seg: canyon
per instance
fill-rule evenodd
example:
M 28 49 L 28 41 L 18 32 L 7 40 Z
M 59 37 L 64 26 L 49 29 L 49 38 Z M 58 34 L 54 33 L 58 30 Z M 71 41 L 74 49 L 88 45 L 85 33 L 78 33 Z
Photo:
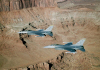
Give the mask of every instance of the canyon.
M 36 7 L 53 7 L 57 6 L 57 2 L 62 2 L 65 0 L 0 0 L 0 11 L 8 11 L 17 10 L 25 8 Z
M 0 31 L 0 70 L 100 70 L 100 17 L 100 11 L 99 6 L 100 8 L 100 4 L 99 0 L 91 0 L 91 2 L 88 0 L 62 0 L 57 1 L 55 0 L 35 0 L 38 2 L 34 3 L 36 1 L 34 0 L 1 0 L 0 5 Z M 82 38 L 86 38 L 84 45 L 86 52 L 83 52 L 79 50 L 78 49 L 76 54 L 68 54 L 64 53 L 68 50 L 62 50 L 48 49 L 42 48 L 48 45 L 55 44 L 63 44 L 63 42 L 73 42 L 73 44 L 77 43 L 78 41 L 82 39 Z M 42 37 L 36 37 L 33 35 L 22 34 L 18 34 L 19 31 L 29 30 L 44 29 L 48 28 L 51 25 L 55 26 L 52 30 L 53 33 L 53 37 L 46 35 L 48 36 Z M 9 7 L 10 8 L 4 7 L 7 6 L 7 2 Z M 20 4 L 20 1 L 21 1 L 22 4 Z

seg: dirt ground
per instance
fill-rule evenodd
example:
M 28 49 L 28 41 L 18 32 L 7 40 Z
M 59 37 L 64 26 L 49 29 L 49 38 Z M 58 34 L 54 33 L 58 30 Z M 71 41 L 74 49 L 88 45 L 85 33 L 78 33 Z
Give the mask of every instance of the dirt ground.
M 0 12 L 0 66 L 1 70 L 6 69 L 12 69 L 28 67 L 30 65 L 34 65 L 40 63 L 46 62 L 49 60 L 57 58 L 63 51 L 63 58 L 62 59 L 58 61 L 56 60 L 57 63 L 51 63 L 52 65 L 51 70 L 100 70 L 100 21 L 99 16 L 100 18 L 100 14 L 99 12 L 92 9 L 91 10 L 86 7 L 88 9 L 80 9 L 76 10 L 60 9 L 56 7 L 54 8 L 31 8 L 19 10 L 8 12 Z M 73 42 L 73 44 L 77 43 L 78 41 L 82 39 L 82 38 L 86 38 L 86 40 L 84 44 L 84 49 L 85 47 L 86 52 L 81 52 L 79 49 L 76 54 L 68 54 L 64 53 L 67 50 L 61 51 L 63 50 L 48 49 L 42 48 L 48 45 L 55 44 L 63 44 L 63 42 Z M 36 37 L 33 35 L 22 34 L 18 34 L 19 31 L 26 30 L 35 30 L 40 28 L 41 29 L 45 29 L 51 25 L 53 25 L 54 26 L 52 31 L 53 33 L 53 37 L 48 36 L 48 35 L 45 37 Z M 35 70 L 44 70 L 40 68 Z

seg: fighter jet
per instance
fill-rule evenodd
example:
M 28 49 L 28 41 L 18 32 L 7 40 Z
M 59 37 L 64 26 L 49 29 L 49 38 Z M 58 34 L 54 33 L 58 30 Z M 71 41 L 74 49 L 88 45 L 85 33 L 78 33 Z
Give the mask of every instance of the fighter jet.
M 54 44 L 47 46 L 43 47 L 46 48 L 55 48 L 57 50 L 67 50 L 71 52 L 64 52 L 67 53 L 71 53 L 75 54 L 76 52 L 76 50 L 80 50 L 84 52 L 85 52 L 85 50 L 83 44 L 84 43 L 86 39 L 85 38 L 81 40 L 75 44 L 71 43 L 73 42 L 68 42 L 67 44 L 63 45 L 58 44 Z M 65 43 L 67 42 L 62 42 Z
M 42 29 L 36 29 L 39 31 L 22 31 L 17 33 L 27 33 L 29 35 L 39 35 L 34 37 L 43 37 L 47 35 L 53 36 L 53 34 L 51 30 L 52 30 L 53 26 L 49 26 L 46 30 Z

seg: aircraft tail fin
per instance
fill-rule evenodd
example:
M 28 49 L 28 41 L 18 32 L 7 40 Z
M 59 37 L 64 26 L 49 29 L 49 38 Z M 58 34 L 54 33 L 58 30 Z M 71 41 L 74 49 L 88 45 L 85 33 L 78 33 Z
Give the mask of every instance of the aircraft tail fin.
M 44 31 L 52 31 L 53 25 L 51 26 L 50 26 Z
M 75 45 L 83 45 L 86 39 L 84 37 L 83 39 L 76 43 Z

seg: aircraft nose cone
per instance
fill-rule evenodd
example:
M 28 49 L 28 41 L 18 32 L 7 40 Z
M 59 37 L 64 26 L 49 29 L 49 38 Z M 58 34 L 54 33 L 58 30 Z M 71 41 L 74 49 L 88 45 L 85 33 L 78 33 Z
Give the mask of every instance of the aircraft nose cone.
M 43 48 L 55 48 L 55 46 L 46 46 Z

